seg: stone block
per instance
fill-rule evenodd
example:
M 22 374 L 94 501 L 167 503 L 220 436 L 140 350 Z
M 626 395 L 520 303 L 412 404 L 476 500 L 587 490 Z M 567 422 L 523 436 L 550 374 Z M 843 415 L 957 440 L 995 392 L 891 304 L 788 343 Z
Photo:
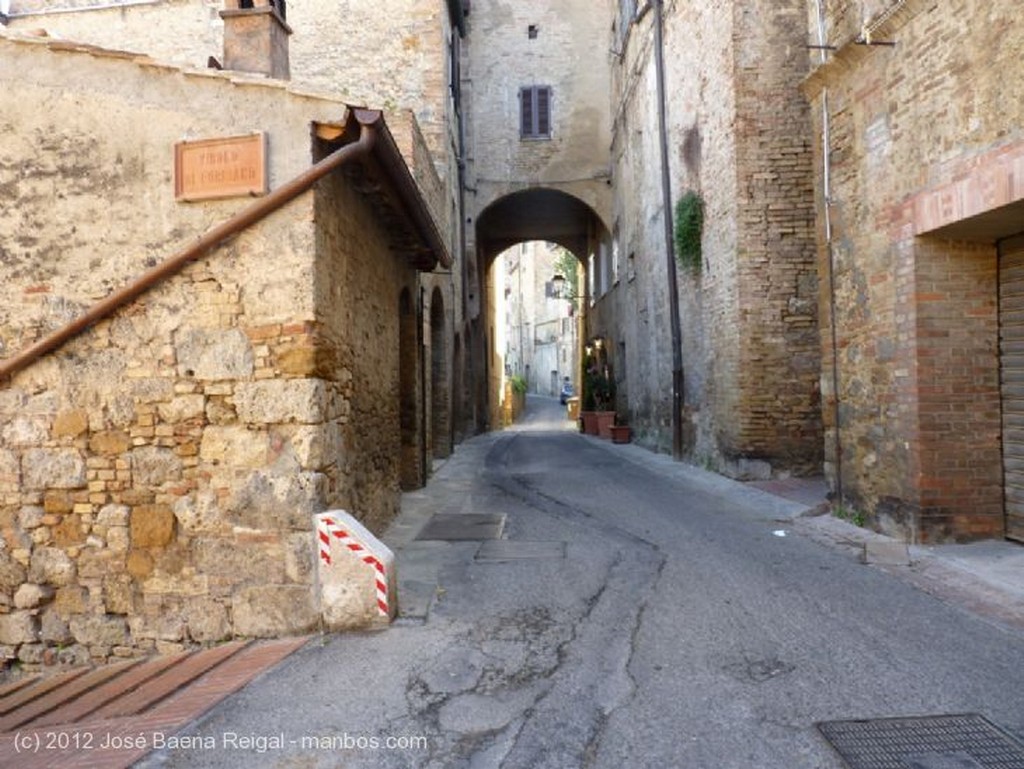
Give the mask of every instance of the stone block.
M 179 606 L 165 606 L 159 613 L 145 617 L 142 624 L 133 623 L 132 628 L 145 628 L 139 631 L 143 637 L 154 639 L 158 642 L 167 642 L 176 643 L 182 641 L 186 636 L 186 625 Z
M 316 347 L 311 346 L 298 346 L 279 351 L 276 360 L 276 367 L 284 375 L 290 377 L 297 377 L 316 376 L 325 369 L 317 365 L 318 356 Z
M 14 452 L 4 449 L 0 449 L 0 488 L 6 485 L 16 488 L 20 482 L 21 478 L 21 469 L 18 457 Z
M 94 433 L 89 440 L 89 447 L 92 452 L 99 455 L 114 456 L 119 455 L 125 452 L 130 448 L 132 444 L 130 436 L 126 432 L 115 430 Z
M 52 600 L 55 594 L 55 590 L 52 586 L 29 583 L 24 583 L 16 591 L 14 597 L 14 604 L 17 609 L 34 609 Z
M 59 650 L 56 656 L 58 664 L 67 667 L 81 667 L 94 663 L 87 647 L 76 643 L 71 644 Z
M 187 600 L 185 607 L 185 616 L 189 637 L 193 640 L 199 642 L 216 642 L 228 639 L 231 635 L 231 624 L 226 607 L 221 603 L 204 597 Z
M 105 540 L 106 546 L 112 553 L 123 553 L 127 552 L 130 546 L 130 535 L 128 527 L 124 526 L 115 526 L 108 528 L 105 534 Z
M 24 611 L 17 611 L 0 616 L 0 644 L 15 646 L 26 643 L 35 643 L 39 637 L 38 620 L 33 611 Z
M 44 643 L 62 645 L 73 642 L 74 638 L 70 631 L 67 621 L 61 617 L 57 611 L 51 609 L 43 612 L 40 617 L 40 638 Z
M 182 497 L 173 504 L 173 511 L 181 530 L 189 534 L 195 534 L 216 531 L 221 528 L 221 512 L 219 507 L 216 492 L 205 490 Z
M 138 579 L 142 579 L 147 577 L 152 573 L 154 566 L 154 561 L 151 555 L 143 550 L 134 550 L 129 552 L 126 564 L 127 572 L 132 576 Z
M 8 553 L 0 551 L 0 592 L 12 593 L 25 581 L 26 575 L 26 569 L 16 561 Z
M 344 455 L 344 441 L 340 425 L 333 421 L 313 426 L 295 426 L 289 436 L 289 444 L 296 460 L 303 469 L 312 470 L 319 470 L 338 461 L 338 458 Z
M 18 518 L 18 524 L 22 529 L 27 531 L 43 525 L 43 516 L 46 514 L 44 508 L 37 506 L 25 506 L 19 511 Z
M 108 647 L 124 645 L 128 642 L 129 637 L 127 623 L 123 617 L 106 615 L 97 615 L 83 616 L 79 615 L 71 618 L 69 623 L 70 631 L 78 643 L 88 646 L 101 646 Z
M 89 426 L 89 418 L 88 413 L 84 410 L 73 410 L 58 414 L 55 418 L 51 430 L 53 438 L 70 437 L 76 437 L 86 431 Z
M 131 508 L 125 505 L 110 504 L 101 508 L 97 514 L 96 521 L 96 525 L 101 527 L 120 526 L 128 526 L 130 517 Z
M 29 665 L 42 665 L 47 647 L 43 644 L 39 643 L 27 643 L 21 645 L 18 650 L 17 659 L 22 663 Z
M 243 485 L 237 490 L 226 506 L 226 512 L 232 522 L 252 529 L 278 529 L 307 530 L 312 515 L 326 507 L 327 478 L 323 474 L 310 472 L 275 475 L 262 471 L 251 474 Z
M 254 355 L 248 339 L 244 333 L 237 329 L 195 329 L 176 334 L 176 356 L 179 375 L 204 380 L 237 380 L 251 377 L 254 366 Z
M 52 547 L 42 547 L 35 549 L 32 553 L 28 577 L 31 582 L 39 584 L 48 584 L 58 587 L 62 587 L 70 584 L 74 578 L 76 571 L 75 564 L 65 551 Z
M 39 446 L 47 440 L 49 432 L 45 423 L 41 418 L 17 417 L 5 426 L 0 434 L 4 444 L 8 446 Z
M 86 535 L 84 531 L 81 516 L 77 515 L 66 515 L 55 525 L 51 529 L 54 544 L 58 547 L 67 549 L 66 548 L 79 545 L 85 541 Z
M 200 448 L 200 458 L 205 461 L 231 468 L 258 468 L 266 465 L 269 451 L 269 439 L 265 433 L 250 431 L 244 427 L 234 426 L 209 426 L 204 430 Z
M 241 589 L 232 597 L 232 613 L 235 635 L 247 637 L 272 637 L 309 632 L 317 626 L 319 617 L 314 605 L 313 590 L 311 586 L 293 585 L 262 585 Z
M 75 614 L 83 612 L 86 606 L 87 594 L 86 590 L 80 586 L 76 585 L 68 585 L 57 589 L 53 604 L 53 610 L 61 617 L 65 619 Z
M 65 491 L 47 491 L 44 497 L 43 504 L 44 512 L 49 515 L 60 515 L 73 512 L 74 503 L 70 495 Z M 47 523 L 44 519 L 43 524 Z
M 76 570 L 79 581 L 91 584 L 95 581 L 101 580 L 113 572 L 119 572 L 122 561 L 122 556 L 107 549 L 88 548 L 79 554 L 76 560 Z
M 21 463 L 22 477 L 25 488 L 30 490 L 55 489 L 72 489 L 81 488 L 86 485 L 86 465 L 80 453 L 73 449 L 52 449 L 39 448 L 26 450 Z
M 281 583 L 284 578 L 285 559 L 280 543 L 247 543 L 241 544 L 232 538 L 214 538 L 204 537 L 195 542 L 194 547 L 196 568 L 199 573 L 215 576 L 228 577 L 235 584 L 258 582 Z
M 130 518 L 130 537 L 132 548 L 139 548 L 164 547 L 173 540 L 175 528 L 175 517 L 170 507 L 163 505 L 139 505 L 132 510 Z
M 236 386 L 234 400 L 236 411 L 240 420 L 248 424 L 280 424 L 294 422 L 305 424 L 317 424 L 326 420 L 327 395 L 324 381 L 319 379 L 271 379 L 254 382 L 242 382 Z
M 297 583 L 308 584 L 312 582 L 317 561 L 316 534 L 310 531 L 293 533 L 286 538 L 284 544 L 285 576 L 288 581 Z
M 157 411 L 162 421 L 169 424 L 174 424 L 204 416 L 206 406 L 205 397 L 201 394 L 184 394 L 175 397 L 170 402 L 158 404 Z
M 132 476 L 134 484 L 138 486 L 157 487 L 165 483 L 180 480 L 182 473 L 182 462 L 173 450 L 154 446 L 144 446 L 131 451 L 129 455 L 131 463 Z
M 129 575 L 122 574 L 120 575 L 108 575 L 103 581 L 104 606 L 107 613 L 125 615 L 131 614 L 134 608 L 135 591 L 133 581 Z

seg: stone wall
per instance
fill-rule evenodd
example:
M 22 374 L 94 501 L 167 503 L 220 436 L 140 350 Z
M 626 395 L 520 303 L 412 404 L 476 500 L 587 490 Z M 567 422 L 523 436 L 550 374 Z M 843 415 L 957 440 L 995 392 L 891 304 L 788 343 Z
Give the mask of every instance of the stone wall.
M 819 371 L 810 143 L 807 106 L 797 87 L 806 71 L 803 55 L 803 10 L 799 4 L 721 2 L 679 3 L 665 12 L 665 49 L 669 159 L 673 201 L 689 190 L 699 192 L 704 202 L 703 262 L 698 270 L 679 269 L 685 387 L 684 438 L 689 455 L 734 476 L 814 472 L 820 468 L 821 434 L 817 380 Z M 621 328 L 618 370 L 627 370 L 630 418 L 637 441 L 663 449 L 671 446 L 671 374 L 666 253 L 655 91 L 653 10 L 646 11 L 630 29 L 615 76 L 616 122 L 613 148 L 615 205 L 614 233 L 627 276 L 595 309 L 603 324 Z
M 412 112 L 424 142 L 404 141 L 413 134 L 398 126 L 394 132 L 457 263 L 463 254 L 462 197 L 459 191 L 460 127 L 449 82 L 453 79 L 451 48 L 459 48 L 458 29 L 453 28 L 444 2 L 433 0 L 347 0 L 306 0 L 286 3 L 287 21 L 293 32 L 289 39 L 291 82 L 294 88 L 325 94 L 351 104 L 389 111 L 389 121 Z M 163 62 L 196 69 L 206 68 L 209 57 L 223 61 L 223 22 L 219 15 L 225 3 L 208 0 L 158 0 L 122 8 L 80 0 L 12 0 L 9 29 L 23 33 L 44 30 L 53 38 L 142 53 Z M 442 278 L 424 277 L 428 296 L 447 295 L 445 338 L 451 339 L 463 323 L 462 269 L 456 269 Z M 445 425 L 453 396 L 450 392 L 431 399 L 432 411 L 444 411 L 436 425 Z M 437 381 L 454 380 L 450 352 Z M 450 444 L 450 437 L 430 441 L 438 445 Z
M 875 3 L 861 15 L 889 19 L 874 30 L 873 40 L 896 41 L 896 47 L 849 44 L 854 4 L 829 3 L 827 25 L 839 49 L 814 71 L 804 88 L 813 102 L 813 122 L 819 142 L 826 105 L 831 132 L 829 149 L 832 243 L 825 242 L 825 210 L 819 205 L 823 386 L 827 399 L 827 469 L 834 487 L 841 485 L 845 503 L 862 511 L 882 529 L 920 542 L 1002 535 L 1002 510 L 996 241 L 1024 228 L 1024 216 L 1005 208 L 1024 197 L 1008 169 L 1024 155 L 1024 108 L 1006 90 L 1020 69 L 1024 40 L 1010 8 L 971 0 L 958 0 L 942 5 L 910 0 L 902 3 Z M 831 311 L 835 310 L 838 382 L 832 377 Z M 818 200 L 824 199 L 824 156 L 816 154 Z M 835 293 L 829 291 L 827 277 L 834 266 Z M 1006 213 L 987 219 L 985 213 L 1001 210 Z
M 398 464 L 391 441 L 397 430 L 397 296 L 417 275 L 391 252 L 372 208 L 337 174 L 314 193 L 309 191 L 2 384 L 0 391 L 0 647 L 27 666 L 172 650 L 235 636 L 262 636 L 309 630 L 318 623 L 312 514 L 343 505 L 379 531 L 398 508 Z M 0 155 L 0 189 L 19 202 L 0 223 L 3 281 L 13 299 L 0 310 L 0 338 L 5 358 L 63 323 L 249 203 L 243 199 L 184 204 L 173 199 L 173 145 L 176 140 L 263 131 L 268 135 L 271 189 L 310 167 L 312 121 L 342 121 L 346 109 L 338 102 L 296 94 L 278 84 L 237 81 L 223 74 L 195 75 L 94 50 L 72 51 L 66 45 L 0 38 L 3 130 L 8 139 Z
M 416 274 L 382 246 L 388 242 L 388 234 L 374 221 L 372 212 L 339 173 L 318 186 L 316 219 L 324 222 L 318 233 L 318 257 L 316 274 L 318 327 L 324 334 L 317 342 L 317 364 L 306 375 L 335 378 L 331 413 L 323 438 L 329 507 L 345 508 L 361 519 L 370 530 L 380 534 L 399 510 L 399 367 L 417 371 L 418 358 L 399 360 L 399 298 L 403 288 L 414 295 L 417 291 Z M 410 391 L 403 395 L 412 402 L 421 404 L 420 377 L 412 376 Z

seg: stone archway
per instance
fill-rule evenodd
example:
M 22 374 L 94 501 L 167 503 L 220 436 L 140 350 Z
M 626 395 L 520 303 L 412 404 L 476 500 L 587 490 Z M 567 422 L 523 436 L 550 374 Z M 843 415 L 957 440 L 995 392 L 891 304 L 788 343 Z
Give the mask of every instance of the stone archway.
M 580 261 L 584 277 L 583 286 L 589 285 L 588 275 L 611 274 L 612 245 L 610 232 L 599 213 L 581 199 L 559 189 L 536 187 L 509 193 L 495 200 L 483 210 L 476 222 L 476 253 L 480 276 L 480 310 L 487 333 L 474 351 L 478 355 L 473 377 L 484 386 L 478 394 L 478 408 L 488 416 L 491 427 L 500 425 L 498 408 L 503 390 L 503 351 L 495 348 L 493 341 L 496 322 L 494 301 L 491 295 L 496 284 L 493 266 L 498 255 L 510 247 L 529 241 L 544 241 L 562 246 Z M 576 361 L 581 359 L 579 346 L 589 335 L 615 336 L 610 330 L 601 330 L 599 322 L 595 327 L 590 292 L 580 289 L 572 337 L 577 343 Z

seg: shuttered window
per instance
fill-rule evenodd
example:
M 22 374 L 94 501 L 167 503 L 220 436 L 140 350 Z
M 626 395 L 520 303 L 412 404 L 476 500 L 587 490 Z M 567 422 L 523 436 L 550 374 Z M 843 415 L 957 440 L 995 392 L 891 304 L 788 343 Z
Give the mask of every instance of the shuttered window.
M 547 86 L 528 86 L 520 89 L 520 134 L 522 139 L 546 139 L 551 137 L 551 88 Z

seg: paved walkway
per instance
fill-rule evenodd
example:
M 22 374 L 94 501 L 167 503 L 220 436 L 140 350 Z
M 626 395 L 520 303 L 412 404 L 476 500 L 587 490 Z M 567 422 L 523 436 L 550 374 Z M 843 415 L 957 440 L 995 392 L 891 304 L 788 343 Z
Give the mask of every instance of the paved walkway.
M 0 767 L 82 769 L 118 769 L 128 767 L 188 724 L 307 642 L 305 637 L 263 642 L 234 642 L 197 652 L 128 661 L 90 669 L 84 667 L 45 677 L 27 677 L 0 688 Z
M 156 749 L 174 747 L 170 739 L 221 701 L 307 643 L 306 637 L 262 642 L 233 642 L 202 651 L 146 660 L 133 660 L 95 669 L 82 668 L 47 677 L 27 678 L 0 688 L 0 767 L 94 767 L 108 769 L 128 767 Z M 796 530 L 908 581 L 928 592 L 995 620 L 1024 628 L 1024 547 L 1007 541 L 931 547 L 909 546 L 826 514 L 826 486 L 821 478 L 738 483 L 631 444 L 613 446 L 620 461 L 640 464 L 667 475 L 693 479 L 727 497 L 752 501 L 778 522 L 780 535 Z M 456 462 L 439 472 L 426 488 L 403 495 L 402 512 L 383 539 L 397 553 L 401 622 L 423 622 L 442 588 L 438 574 L 455 544 L 416 540 L 425 522 L 435 513 L 463 509 L 471 480 Z M 521 429 L 572 429 L 556 412 L 542 408 Z

